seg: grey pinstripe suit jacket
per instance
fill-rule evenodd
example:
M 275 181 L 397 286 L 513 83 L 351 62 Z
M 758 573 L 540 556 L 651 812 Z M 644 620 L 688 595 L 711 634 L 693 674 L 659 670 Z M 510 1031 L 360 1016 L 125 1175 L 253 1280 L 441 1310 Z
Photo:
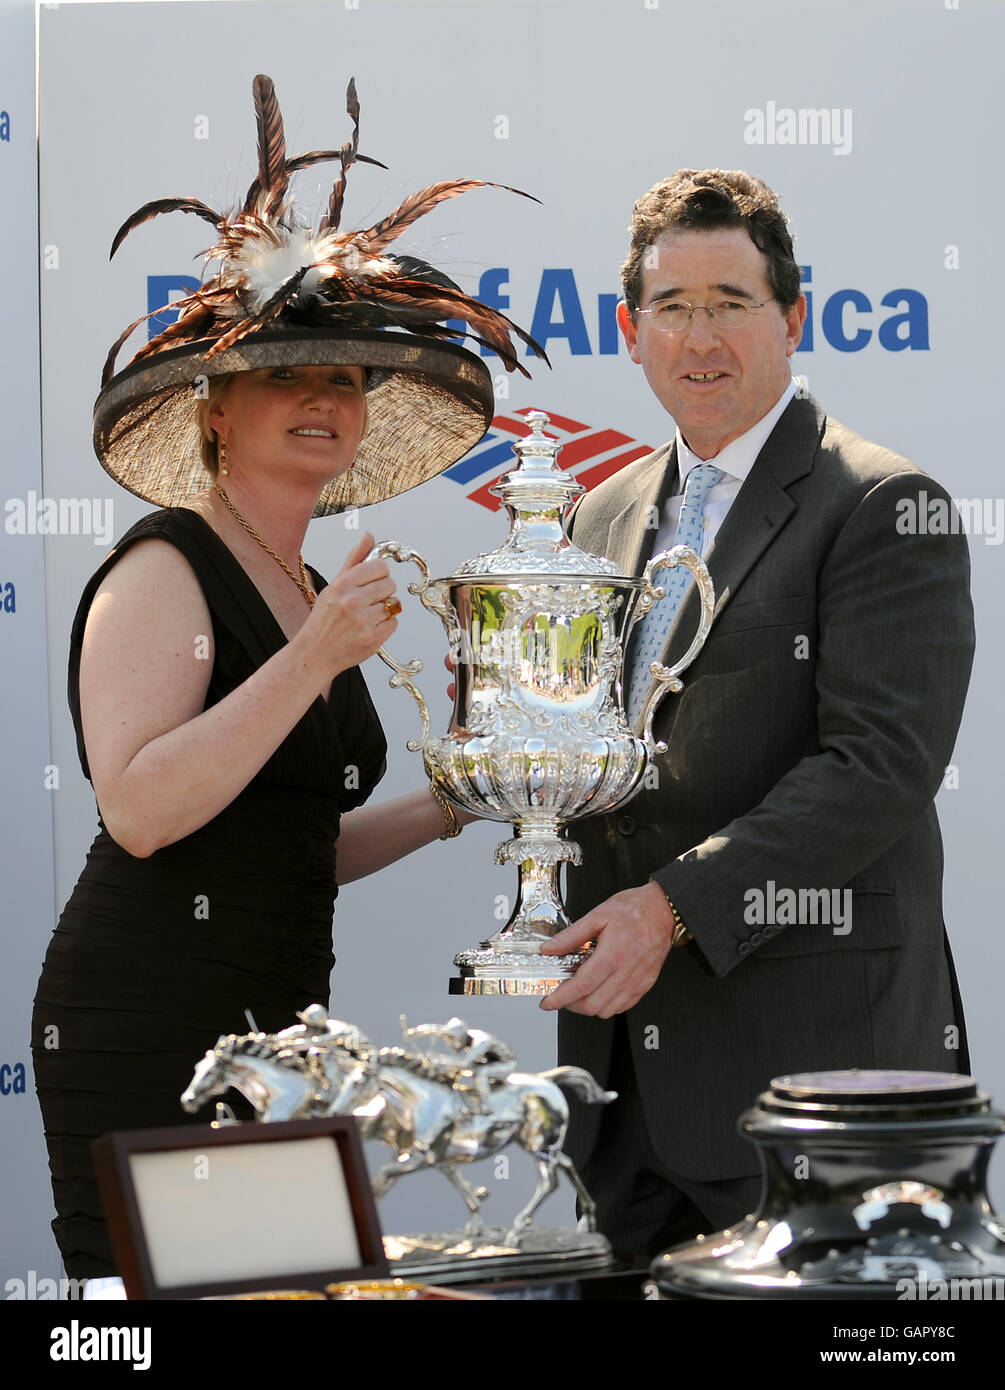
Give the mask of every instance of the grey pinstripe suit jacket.
M 635 1069 L 655 1149 L 675 1173 L 713 1180 L 757 1171 L 756 1151 L 736 1133 L 736 1120 L 776 1074 L 836 1068 L 965 1070 L 969 1067 L 960 1002 L 942 914 L 942 843 L 933 801 L 951 757 L 969 680 L 974 641 L 967 540 L 963 534 L 910 534 L 911 508 L 947 493 L 913 465 L 829 419 L 812 398 L 794 398 L 779 420 L 727 515 L 707 557 L 718 599 L 713 629 L 680 694 L 665 698 L 654 727 L 669 749 L 658 761 L 659 786 L 643 791 L 622 811 L 577 821 L 569 832 L 583 846 L 583 867 L 568 871 L 568 906 L 574 919 L 616 892 L 657 878 L 696 940 L 668 957 L 656 986 L 626 1015 Z M 623 469 L 580 501 L 572 521 L 576 543 L 638 574 L 649 557 L 655 532 L 644 524 L 675 482 L 677 452 L 672 443 Z M 851 889 L 851 930 L 835 932 L 833 923 L 757 923 L 754 889 L 763 893 Z M 561 1012 L 559 1060 L 588 1067 L 602 1082 L 608 1073 L 613 1022 Z M 667 662 L 684 653 L 697 622 L 694 586 L 668 634 Z M 599 1110 L 576 1105 L 569 1148 L 581 1162 L 595 1141 Z

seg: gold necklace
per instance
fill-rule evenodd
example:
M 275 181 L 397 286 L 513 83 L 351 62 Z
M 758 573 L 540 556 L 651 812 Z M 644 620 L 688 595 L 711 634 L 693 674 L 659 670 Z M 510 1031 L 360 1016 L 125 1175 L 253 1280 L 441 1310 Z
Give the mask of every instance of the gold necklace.
M 302 553 L 298 555 L 301 579 L 296 576 L 285 562 L 254 529 L 238 511 L 225 492 L 218 484 L 214 483 L 214 488 L 234 517 L 269 555 L 278 563 L 288 576 L 301 591 L 309 607 L 314 607 L 315 595 L 311 592 Z

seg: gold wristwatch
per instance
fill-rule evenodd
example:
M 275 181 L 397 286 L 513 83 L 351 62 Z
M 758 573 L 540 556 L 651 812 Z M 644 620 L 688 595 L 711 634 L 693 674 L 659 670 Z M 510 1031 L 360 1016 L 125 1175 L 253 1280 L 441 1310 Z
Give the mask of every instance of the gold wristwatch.
M 675 925 L 674 931 L 671 941 L 670 949 L 687 944 L 693 940 L 691 933 L 684 924 L 676 907 L 668 897 L 667 902 L 674 919 Z

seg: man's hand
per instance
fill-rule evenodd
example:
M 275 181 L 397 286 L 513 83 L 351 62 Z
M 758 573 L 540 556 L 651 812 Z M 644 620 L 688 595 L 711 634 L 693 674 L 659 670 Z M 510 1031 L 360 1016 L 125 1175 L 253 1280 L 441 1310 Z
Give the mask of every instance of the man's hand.
M 633 1006 L 654 985 L 670 948 L 676 924 L 666 897 L 657 883 L 651 881 L 643 887 L 617 893 L 542 946 L 542 955 L 561 955 L 580 948 L 591 939 L 598 941 L 591 957 L 579 967 L 574 976 L 541 1002 L 541 1009 L 569 1008 L 574 1012 L 608 1018 Z

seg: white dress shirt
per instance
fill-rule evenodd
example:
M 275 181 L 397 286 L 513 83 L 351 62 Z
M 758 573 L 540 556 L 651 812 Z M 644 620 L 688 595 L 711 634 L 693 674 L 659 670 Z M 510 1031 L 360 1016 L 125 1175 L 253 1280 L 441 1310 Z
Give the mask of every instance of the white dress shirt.
M 722 449 L 714 459 L 703 460 L 690 450 L 678 428 L 676 434 L 678 471 L 677 490 L 664 504 L 653 551 L 654 555 L 673 546 L 676 535 L 687 476 L 691 469 L 705 462 L 712 463 L 727 475 L 706 494 L 703 512 L 704 527 L 701 554 L 706 555 L 723 521 L 762 448 L 796 391 L 796 380 L 791 380 L 773 408 L 745 433 Z

